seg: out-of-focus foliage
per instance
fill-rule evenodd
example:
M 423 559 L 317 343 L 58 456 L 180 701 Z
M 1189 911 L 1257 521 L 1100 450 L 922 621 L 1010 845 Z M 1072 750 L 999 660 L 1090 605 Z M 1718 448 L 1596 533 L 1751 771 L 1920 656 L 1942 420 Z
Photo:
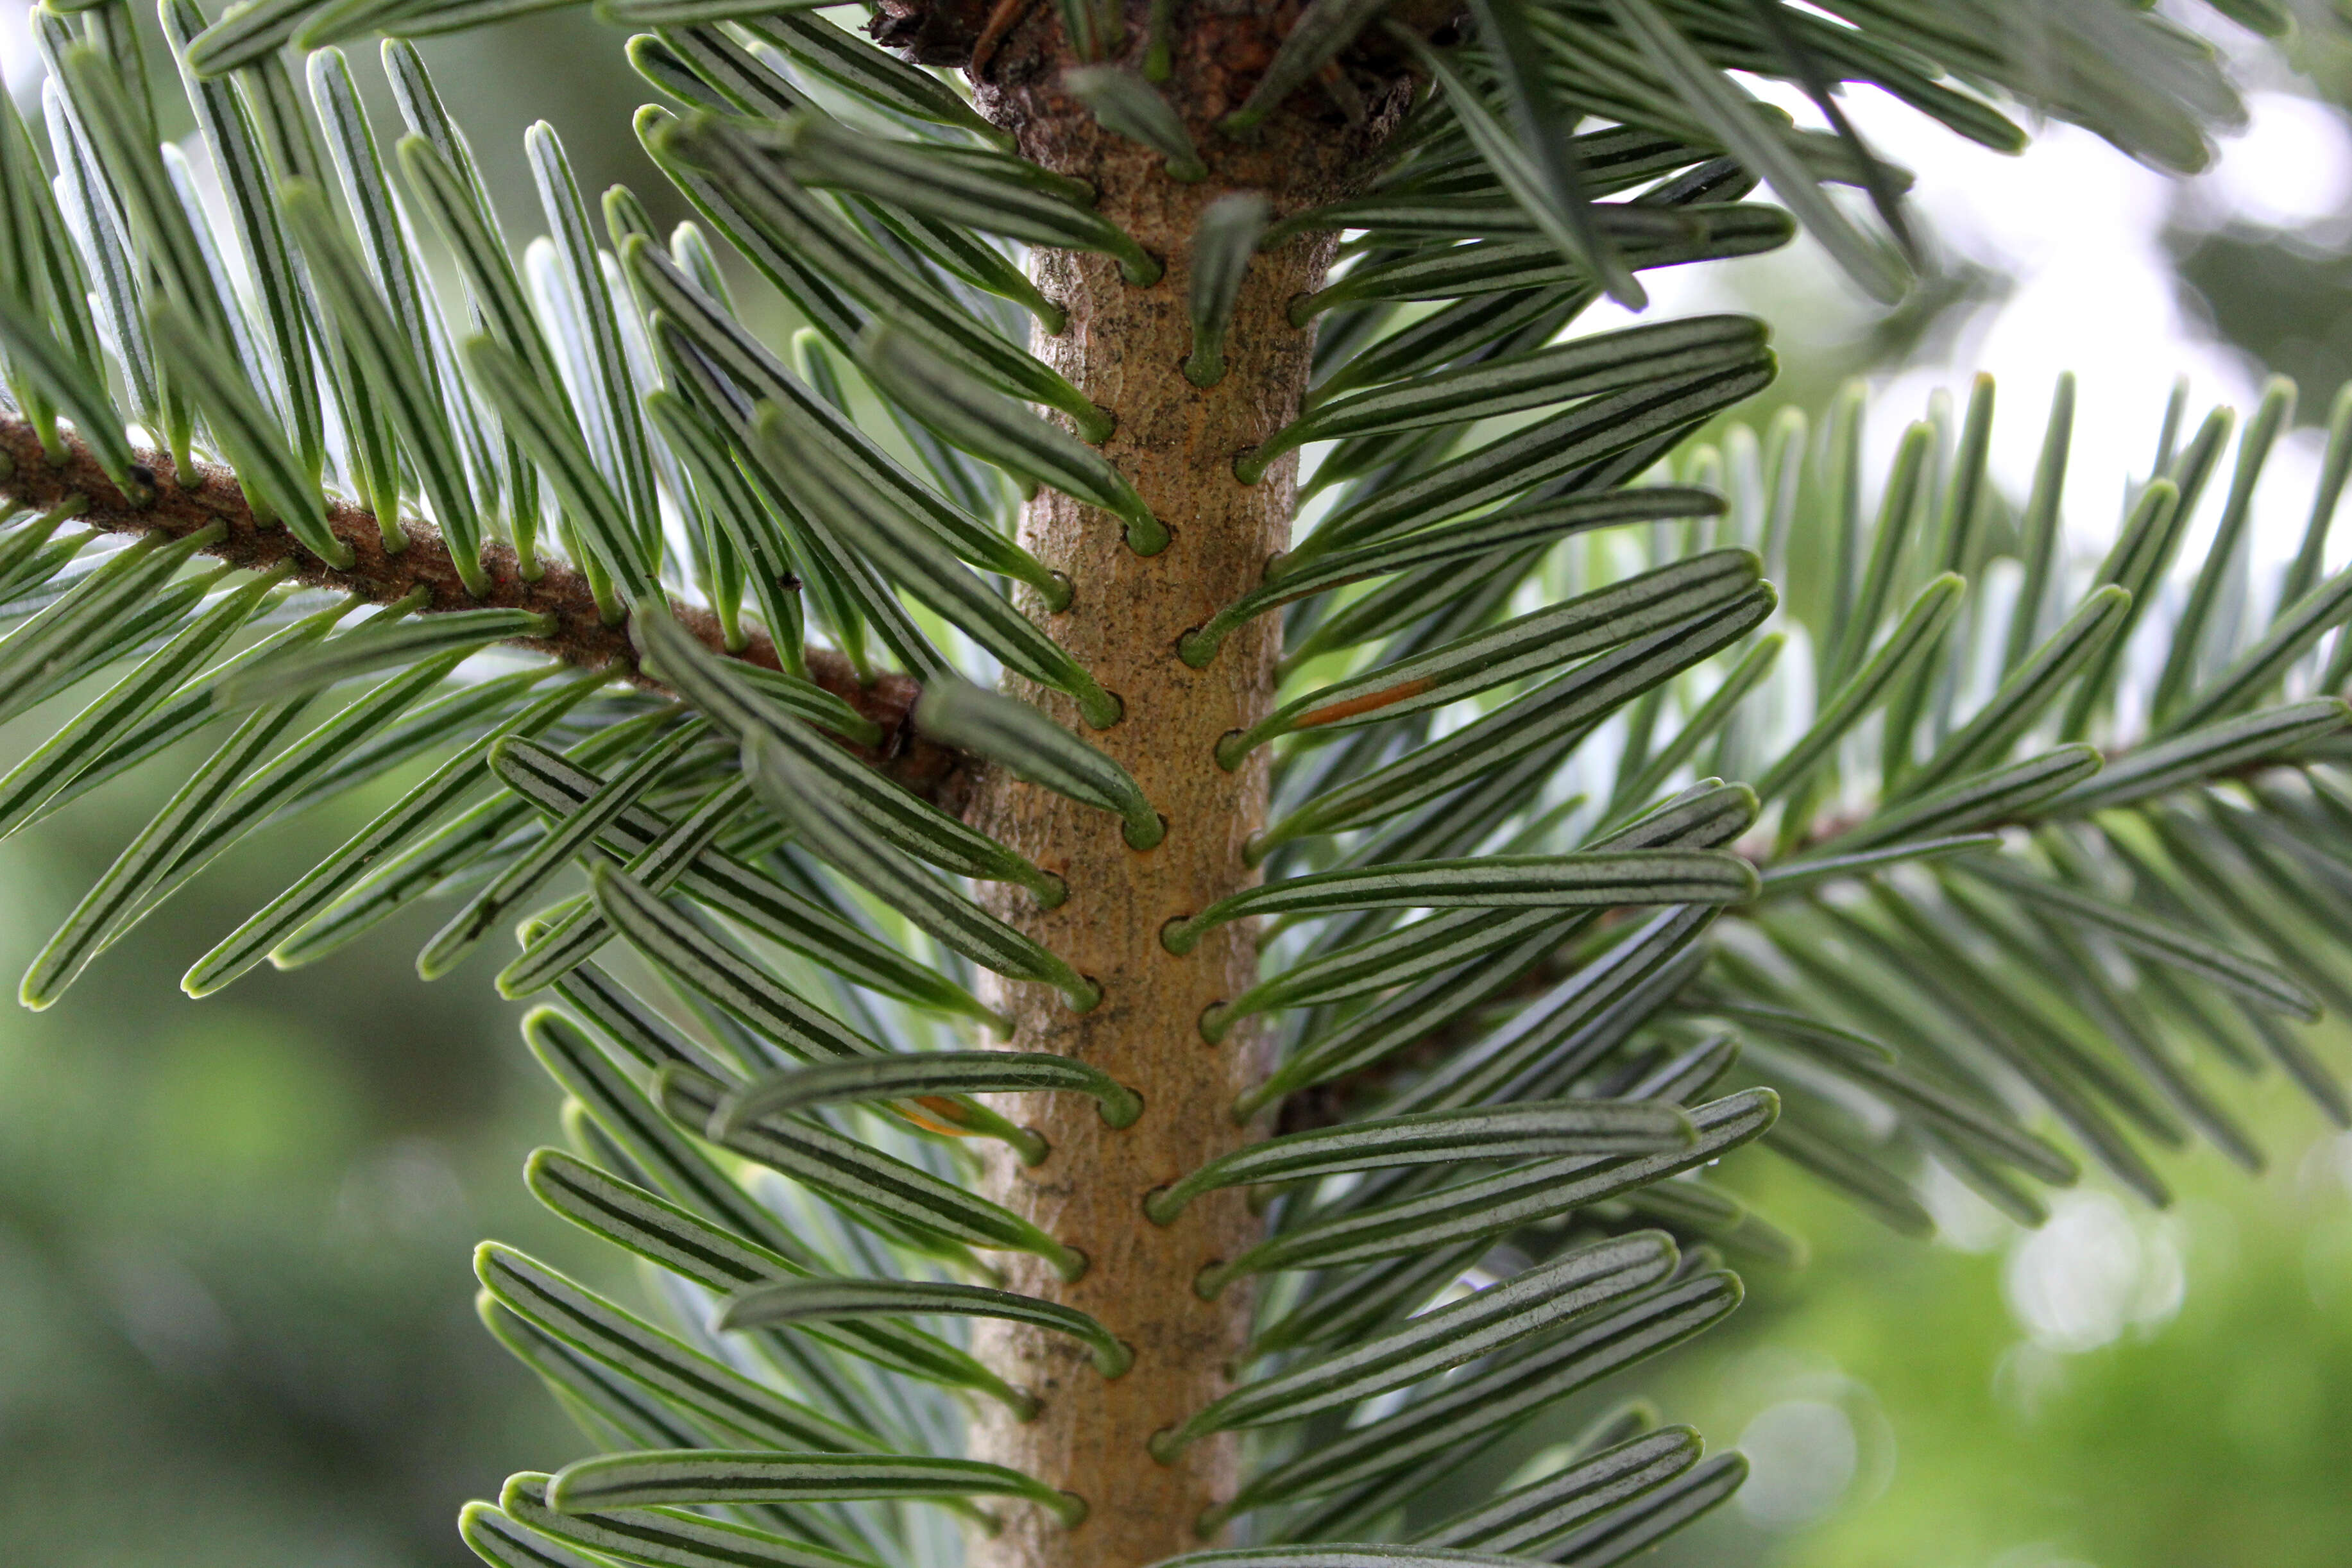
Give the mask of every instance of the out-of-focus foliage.
M 512 1021 L 483 984 L 421 989 L 406 960 L 423 928 L 408 942 L 368 947 L 331 971 L 268 972 L 228 1004 L 197 1007 L 178 992 L 175 965 L 118 956 L 92 977 L 87 1005 L 68 1014 L 0 1014 L 0 1525 L 8 1561 L 64 1568 L 246 1568 L 270 1563 L 332 1568 L 421 1568 L 472 1560 L 446 1523 L 458 1500 L 519 1444 L 565 1453 L 583 1445 L 520 1368 L 478 1330 L 465 1250 L 487 1232 L 598 1266 L 513 1180 L 522 1152 L 552 1132 L 552 1107 L 511 1046 Z M 160 799 L 171 768 L 66 814 L 6 847 L 0 942 L 13 958 L 33 947 Z M 192 960 L 221 928 L 383 803 L 357 798 L 301 826 L 157 917 L 149 953 Z M 0 755 L 13 763 L 28 738 L 0 734 Z
M 2179 276 L 2218 333 L 2324 399 L 2352 377 L 2352 315 L 2342 307 L 2352 296 L 2352 256 L 2279 243 L 2274 237 L 2227 232 L 2180 237 Z
M 2065 1194 L 2044 1231 L 2021 1232 L 1955 1192 L 1938 1205 L 1944 1237 L 1933 1246 L 1893 1246 L 1850 1209 L 1771 1166 L 1752 1167 L 1742 1192 L 1808 1237 L 1813 1258 L 1801 1272 L 1751 1270 L 1749 1310 L 1643 1389 L 1675 1415 L 1735 1440 L 1756 1467 L 1738 1500 L 1650 1559 L 1664 1568 L 2334 1568 L 2352 1524 L 2341 1459 L 2352 1439 L 2352 1139 L 2317 1130 L 2308 1110 L 2274 1082 L 2230 1100 L 2283 1158 L 2254 1182 L 2209 1154 L 2165 1164 L 2181 1201 L 2163 1215 L 2097 1189 Z M 1532 1468 L 1613 1396 L 1604 1388 L 1502 1460 Z
M 2351 1519 L 2339 1459 L 2352 1429 L 2352 1188 L 2345 1181 L 2349 1146 L 2341 1136 L 2320 1138 L 2255 1185 L 2242 1184 L 2210 1161 L 2183 1173 L 2184 1202 L 2171 1216 L 2131 1215 L 2104 1194 L 2084 1194 L 2063 1204 L 2051 1229 L 2031 1237 L 1996 1229 L 1978 1255 L 1940 1248 L 1895 1257 L 1867 1243 L 1839 1245 L 1840 1218 L 1823 1212 L 1815 1236 L 1828 1244 L 1799 1310 L 1746 1326 L 1760 1345 L 1721 1387 L 1756 1408 L 1840 1389 L 1869 1448 L 1848 1507 L 1763 1560 L 1838 1567 L 1890 1562 L 2054 1568 L 2059 1564 L 2302 1566 L 2338 1563 Z M 1741 1561 L 1696 1541 L 1683 1563 Z M 2296 1110 L 2264 1095 L 2274 1119 L 2309 1128 Z M 1717 1418 L 1736 1426 L 1747 1413 L 1723 1408 Z

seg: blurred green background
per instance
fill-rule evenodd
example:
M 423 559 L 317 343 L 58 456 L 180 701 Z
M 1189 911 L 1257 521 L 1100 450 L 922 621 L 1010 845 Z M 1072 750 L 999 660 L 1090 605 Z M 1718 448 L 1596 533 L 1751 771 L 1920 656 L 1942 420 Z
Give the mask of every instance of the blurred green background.
M 440 912 L 432 907 L 308 972 L 261 972 L 200 1005 L 175 986 L 188 962 L 387 800 L 397 784 L 272 834 L 176 899 L 48 1015 L 0 1010 L 0 1525 L 8 1561 L 55 1567 L 407 1568 L 471 1562 L 451 1528 L 456 1507 L 523 1465 L 553 1468 L 583 1444 L 474 1321 L 468 1248 L 490 1235 L 595 1278 L 614 1266 L 531 1205 L 516 1178 L 527 1150 L 559 1139 L 552 1090 L 530 1064 L 480 962 L 428 988 L 408 964 Z M 2168 1163 L 2181 1201 L 2156 1215 L 2086 1186 L 2040 1233 L 2021 1233 L 1955 1190 L 1937 1244 L 1895 1239 L 1766 1157 L 1749 1157 L 1734 1180 L 1814 1249 L 1801 1272 L 1751 1271 L 1749 1302 L 1730 1326 L 1637 1380 L 1665 1415 L 1749 1453 L 1756 1476 L 1738 1500 L 1662 1551 L 1659 1563 L 1862 1568 L 2334 1568 L 2352 1547 L 2352 1144 L 2277 1082 L 2242 1086 L 2237 1106 L 2273 1153 L 2270 1173 L 2251 1182 L 2208 1152 Z M 1843 376 L 1870 374 L 1895 404 L 1878 420 L 1890 435 L 1926 393 L 1988 360 L 2021 368 L 2007 439 L 2039 434 L 2039 347 L 2115 385 L 2120 426 L 2150 431 L 2165 387 L 2139 369 L 2153 361 L 2199 372 L 2201 395 L 2240 402 L 2268 368 L 2301 377 L 2309 424 L 2352 370 L 2352 155 L 2342 59 L 2307 48 L 2290 68 L 2245 53 L 2262 158 L 2173 187 L 2074 136 L 2005 172 L 1948 151 L 1871 105 L 1859 117 L 1921 175 L 1918 201 L 1944 247 L 1943 279 L 1892 317 L 1864 309 L 1803 248 L 1682 283 L 1665 309 L 1752 308 L 1774 319 L 1788 369 L 1775 397 L 1817 407 Z M 531 118 L 555 120 L 588 190 L 624 179 L 671 212 L 627 135 L 625 110 L 646 95 L 619 57 L 620 35 L 561 13 L 427 47 L 446 95 L 464 114 L 516 239 L 533 208 L 519 140 Z M 179 773 L 171 759 L 0 846 L 0 973 L 23 965 Z M 32 87 L 20 7 L 0 1 L 0 60 L 20 95 Z M 2077 449 L 2083 468 L 2142 460 L 2089 420 Z M 1606 1391 L 1502 1457 L 1519 1465 L 1608 1400 Z M 38 740 L 39 715 L 0 731 L 0 767 Z M 2094 285 L 2071 284 L 2052 256 L 2090 261 Z M 2051 197 L 2087 168 L 2080 207 Z

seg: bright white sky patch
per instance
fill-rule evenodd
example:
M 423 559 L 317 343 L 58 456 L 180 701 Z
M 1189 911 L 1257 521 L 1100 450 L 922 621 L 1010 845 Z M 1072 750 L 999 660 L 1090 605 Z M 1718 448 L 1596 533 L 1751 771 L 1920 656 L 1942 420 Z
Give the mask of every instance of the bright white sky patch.
M 2189 429 L 2217 403 L 2251 413 L 2264 380 L 2263 368 L 2183 313 L 2164 233 L 2168 225 L 2298 229 L 2326 240 L 2352 207 L 2352 128 L 2337 111 L 2279 90 L 2249 93 L 2250 122 L 2207 174 L 2189 182 L 2136 163 L 2096 136 L 2065 124 L 2042 124 L 2025 153 L 2007 156 L 1971 143 L 1871 88 L 1845 93 L 1846 110 L 1874 150 L 1916 174 L 1909 206 L 1940 249 L 2013 279 L 2009 294 L 1979 313 L 1945 354 L 1874 379 L 1867 471 L 1882 474 L 1904 427 L 1940 388 L 1963 400 L 1969 378 L 1981 369 L 1997 377 L 2000 401 L 1991 463 L 1998 483 L 2021 499 L 2029 486 L 2050 395 L 2060 372 L 2074 372 L 2079 392 L 2064 513 L 2078 552 L 2099 552 L 2113 536 L 2129 479 L 2146 477 L 2166 401 L 2177 376 L 2190 382 Z M 1771 318 L 1785 353 L 1835 342 L 1863 331 L 1875 311 L 1818 247 L 1802 238 L 1783 251 L 1741 261 L 1648 273 L 1654 317 L 1743 309 Z M 2315 423 L 2326 414 L 2307 393 L 2296 430 L 2273 452 L 2255 509 L 2251 553 L 2258 573 L 2289 559 L 2299 542 L 2321 451 Z M 2193 561 L 2209 534 L 2226 484 L 2212 485 L 2182 553 Z M 1766 85 L 1758 92 L 1813 124 L 1820 117 L 1797 95 Z M 1579 323 L 1582 331 L 1624 323 L 1624 313 L 1604 305 Z M 2352 529 L 2342 529 L 2333 559 L 2352 553 Z
M 2251 123 L 2244 133 L 2224 144 L 2216 167 L 2198 182 L 2200 195 L 2215 199 L 2223 210 L 2242 223 L 2277 229 L 2294 229 L 2344 219 L 2352 206 L 2352 132 L 2342 112 L 2331 105 L 2285 92 L 2262 91 L 2248 95 Z
M 0 81 L 9 92 L 21 98 L 40 70 L 40 61 L 32 37 L 27 0 L 0 0 Z

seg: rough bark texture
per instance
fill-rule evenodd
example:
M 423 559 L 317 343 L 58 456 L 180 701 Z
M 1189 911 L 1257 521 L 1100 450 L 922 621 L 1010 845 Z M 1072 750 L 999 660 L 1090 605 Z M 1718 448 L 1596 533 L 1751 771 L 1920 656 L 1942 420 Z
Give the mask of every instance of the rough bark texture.
M 1262 716 L 1273 697 L 1279 617 L 1264 616 L 1234 637 L 1207 670 L 1189 670 L 1175 654 L 1179 637 L 1259 581 L 1268 558 L 1286 544 L 1297 470 L 1287 458 L 1254 488 L 1233 479 L 1232 460 L 1296 416 L 1308 372 L 1312 336 L 1287 324 L 1286 305 L 1320 282 L 1330 240 L 1297 240 L 1254 261 L 1230 334 L 1227 377 L 1208 390 L 1186 382 L 1188 246 L 1201 207 L 1230 189 L 1266 190 L 1281 214 L 1326 197 L 1372 132 L 1299 121 L 1245 148 L 1219 142 L 1205 122 L 1237 102 L 1271 48 L 1264 16 L 1192 18 L 1167 95 L 1185 110 L 1213 172 L 1205 184 L 1171 183 L 1159 156 L 1102 132 L 1083 109 L 1053 89 L 1050 27 L 1035 15 L 996 55 L 979 100 L 1036 161 L 1095 183 L 1102 209 L 1169 264 L 1153 288 L 1129 288 L 1102 258 L 1040 252 L 1038 280 L 1070 310 L 1067 330 L 1032 347 L 1119 422 L 1105 449 L 1174 533 L 1167 551 L 1142 558 L 1125 546 L 1116 520 L 1043 491 L 1023 519 L 1022 542 L 1073 579 L 1075 603 L 1040 621 L 1125 702 L 1123 721 L 1089 738 L 1131 771 L 1170 823 L 1165 842 L 1147 854 L 1127 848 L 1115 819 L 998 773 L 978 780 L 969 820 L 1067 879 L 1068 902 L 1045 912 L 1013 894 L 995 907 L 1102 984 L 1104 1001 L 1081 1016 L 1044 987 L 1005 984 L 994 1000 L 1019 1022 L 1013 1046 L 1082 1058 L 1140 1091 L 1147 1110 L 1133 1128 L 1113 1132 L 1080 1096 L 1010 1097 L 1005 1109 L 1045 1135 L 1054 1152 L 1034 1169 L 999 1160 L 985 1190 L 1089 1256 L 1090 1272 L 1067 1287 L 1033 1259 L 1012 1259 L 1010 1287 L 1094 1312 L 1138 1352 L 1131 1372 L 1107 1384 L 1072 1341 L 993 1321 L 977 1330 L 976 1353 L 1044 1402 L 1032 1422 L 991 1421 L 973 1431 L 972 1455 L 1011 1465 L 1085 1498 L 1091 1516 L 1069 1531 L 1035 1508 L 1012 1509 L 1003 1533 L 971 1546 L 971 1568 L 1129 1568 L 1203 1546 L 1193 1521 L 1236 1489 L 1238 1453 L 1231 1438 L 1199 1443 L 1169 1467 L 1149 1457 L 1146 1440 L 1222 1394 L 1247 1327 L 1247 1289 L 1205 1302 L 1192 1289 L 1198 1269 L 1248 1245 L 1258 1230 L 1240 1192 L 1213 1194 L 1163 1229 L 1143 1216 L 1144 1195 L 1244 1140 L 1227 1108 L 1263 1071 L 1260 1036 L 1244 1028 L 1213 1048 L 1195 1026 L 1203 1008 L 1243 991 L 1256 975 L 1254 931 L 1227 925 L 1182 959 L 1163 951 L 1160 926 L 1254 880 L 1242 849 L 1266 813 L 1265 752 L 1228 774 L 1212 758 L 1217 738 Z M 1054 697 L 1045 705 L 1075 726 L 1073 706 Z

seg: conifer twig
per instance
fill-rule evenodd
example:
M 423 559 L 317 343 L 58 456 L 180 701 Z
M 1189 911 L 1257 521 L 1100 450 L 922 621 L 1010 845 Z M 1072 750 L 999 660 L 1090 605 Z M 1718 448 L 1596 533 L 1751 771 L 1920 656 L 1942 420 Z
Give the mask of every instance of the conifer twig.
M 352 566 L 337 568 L 310 554 L 285 528 L 259 521 L 228 468 L 199 463 L 194 485 L 181 483 L 168 452 L 141 449 L 134 454 L 152 481 L 153 498 L 143 505 L 123 495 L 74 432 L 59 430 L 63 461 L 51 461 L 29 421 L 0 409 L 0 497 L 26 509 L 46 510 L 79 494 L 85 501 L 76 520 L 98 531 L 182 537 L 219 522 L 226 531 L 205 553 L 254 571 L 289 563 L 293 580 L 390 605 L 425 588 L 429 596 L 424 612 L 512 607 L 554 617 L 557 630 L 546 637 L 517 637 L 512 643 L 583 668 L 601 668 L 653 689 L 660 684 L 639 670 L 626 624 L 605 625 L 584 575 L 564 562 L 547 560 L 536 580 L 522 578 L 513 551 L 502 542 L 485 542 L 481 555 L 490 589 L 478 599 L 466 592 L 445 541 L 430 523 L 403 519 L 406 547 L 393 553 L 373 514 L 349 501 L 330 501 L 330 527 L 353 552 Z M 811 647 L 803 652 L 810 678 L 880 727 L 884 738 L 866 753 L 898 781 L 926 795 L 936 794 L 962 765 L 960 754 L 919 736 L 910 717 L 920 689 L 910 678 L 891 671 L 863 686 L 847 659 L 833 649 Z M 672 615 L 713 650 L 767 669 L 781 668 L 772 643 L 756 629 L 742 650 L 726 650 L 718 618 L 707 608 L 672 603 Z

